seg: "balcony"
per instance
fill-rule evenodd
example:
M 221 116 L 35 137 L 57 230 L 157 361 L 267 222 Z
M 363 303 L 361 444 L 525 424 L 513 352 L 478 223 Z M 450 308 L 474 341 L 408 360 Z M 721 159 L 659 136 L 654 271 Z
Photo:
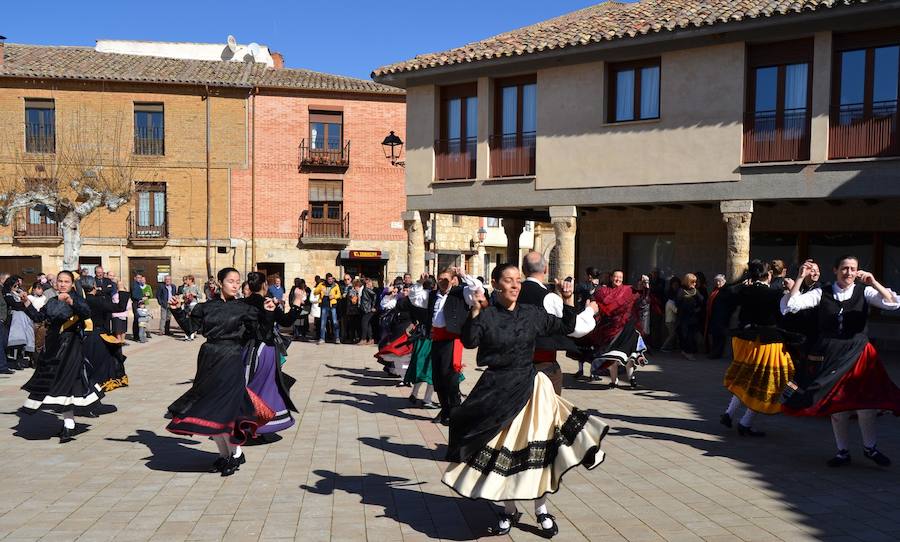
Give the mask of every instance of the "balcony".
M 165 154 L 164 137 L 164 131 L 162 127 L 142 128 L 135 127 L 134 142 L 134 155 L 161 156 Z
M 810 156 L 810 117 L 805 108 L 785 110 L 783 113 L 774 111 L 765 111 L 745 113 L 744 118 L 743 153 L 743 163 L 748 164 L 755 163 L 801 161 L 808 160 Z
M 62 242 L 63 238 L 61 229 L 59 223 L 44 223 L 46 219 L 42 219 L 40 223 L 33 223 L 30 213 L 22 213 L 16 216 L 13 232 L 13 239 L 15 243 L 19 245 L 38 246 L 57 246 Z
M 40 124 L 26 123 L 25 128 L 25 134 L 26 152 L 33 153 L 55 153 L 55 127 L 51 124 Z
M 502 135 L 495 135 L 490 137 L 491 177 L 505 177 L 528 176 L 535 174 L 535 164 L 536 132 L 531 132 Z
M 350 221 L 349 212 L 344 214 L 342 219 L 310 218 L 304 212 L 299 221 L 299 245 L 330 245 L 347 246 L 350 241 Z
M 435 140 L 436 168 L 436 179 L 441 180 L 475 179 L 476 175 L 477 140 L 474 136 L 470 138 L 462 138 L 439 140 Z
M 135 220 L 135 212 L 130 212 L 127 219 L 128 235 L 129 244 L 134 247 L 155 248 L 159 248 L 165 246 L 168 241 L 168 211 L 166 210 L 163 216 L 162 224 L 152 224 L 155 222 L 153 214 L 146 217 L 146 220 Z
M 898 125 L 898 100 L 874 102 L 869 111 L 864 104 L 851 104 L 832 107 L 830 116 L 829 159 L 843 159 L 900 156 L 900 142 L 897 137 Z
M 302 139 L 299 148 L 299 171 L 320 170 L 340 170 L 348 168 L 350 164 L 350 142 L 348 141 L 341 147 L 340 142 L 336 142 L 326 148 L 311 148 L 305 139 Z

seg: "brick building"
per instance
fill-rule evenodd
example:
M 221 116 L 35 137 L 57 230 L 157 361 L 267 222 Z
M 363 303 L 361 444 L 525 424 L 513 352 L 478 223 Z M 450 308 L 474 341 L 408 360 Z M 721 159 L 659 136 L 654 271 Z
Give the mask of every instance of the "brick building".
M 0 174 L 8 181 L 26 181 L 29 164 L 60 155 L 51 145 L 32 145 L 35 132 L 48 141 L 61 140 L 75 118 L 90 117 L 104 132 L 101 137 L 118 139 L 130 150 L 137 190 L 129 203 L 113 213 L 99 209 L 82 222 L 81 266 L 102 265 L 124 277 L 142 271 L 151 282 L 165 274 L 205 276 L 207 270 L 230 265 L 247 272 L 259 260 L 261 268 L 299 276 L 351 268 L 355 261 L 390 273 L 405 271 L 405 239 L 401 216 L 405 206 L 401 170 L 385 160 L 380 143 L 391 129 L 401 134 L 405 123 L 403 91 L 361 80 L 284 67 L 280 55 L 264 50 L 264 61 L 247 55 L 237 60 L 226 45 L 106 41 L 93 48 L 0 44 Z M 28 276 L 62 268 L 63 245 L 59 225 L 33 209 L 20 213 L 9 227 L 0 228 L 0 268 Z M 340 140 L 337 163 L 325 164 L 319 158 L 334 159 L 333 144 L 309 125 L 323 114 L 343 127 L 331 132 Z M 318 204 L 340 203 L 339 229 L 313 230 L 313 216 L 331 217 L 333 211 Z M 223 60 L 203 60 L 208 54 L 218 46 Z M 315 139 L 302 156 L 301 143 Z M 343 153 L 353 141 L 353 154 Z

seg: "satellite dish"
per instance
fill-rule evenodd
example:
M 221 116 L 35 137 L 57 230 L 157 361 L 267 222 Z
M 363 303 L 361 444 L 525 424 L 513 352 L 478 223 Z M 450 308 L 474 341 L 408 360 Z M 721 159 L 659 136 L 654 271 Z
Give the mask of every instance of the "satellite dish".
M 233 53 L 235 53 L 237 49 L 237 43 L 235 37 L 232 35 L 228 35 L 227 40 L 227 46 L 229 50 Z
M 255 60 L 259 57 L 260 53 L 260 45 L 254 42 L 248 45 L 248 49 L 253 57 L 254 61 Z

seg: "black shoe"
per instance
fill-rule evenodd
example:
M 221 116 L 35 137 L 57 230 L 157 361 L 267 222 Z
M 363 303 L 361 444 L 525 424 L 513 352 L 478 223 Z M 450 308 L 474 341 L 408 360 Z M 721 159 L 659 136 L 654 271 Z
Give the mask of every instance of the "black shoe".
M 444 426 L 449 426 L 450 424 L 450 417 L 448 416 L 441 416 L 439 419 L 439 423 Z
M 732 428 L 733 424 L 731 416 L 726 412 L 727 413 L 723 413 L 720 417 L 720 423 L 728 428 Z
M 555 520 L 555 516 L 548 514 L 538 514 L 536 517 L 538 523 L 541 527 L 541 531 L 543 535 L 547 538 L 551 538 L 557 534 L 558 534 L 559 530 L 558 526 Z M 551 520 L 552 524 L 551 528 L 545 529 L 542 524 L 547 519 Z
M 11 369 L 7 368 L 0 370 L 0 374 L 15 374 L 15 371 Z
M 767 434 L 764 432 L 754 430 L 750 427 L 744 426 L 738 422 L 738 434 L 741 436 L 759 437 L 763 437 Z
M 504 521 L 504 520 L 509 522 L 509 527 L 503 528 L 498 524 L 497 530 L 493 533 L 498 536 L 502 536 L 508 534 L 513 526 L 517 524 L 520 518 L 521 518 L 522 512 L 517 512 L 513 514 L 509 514 L 504 511 L 499 514 L 499 518 L 500 522 Z
M 212 465 L 209 470 L 210 473 L 220 472 L 220 474 L 228 461 L 228 458 L 223 457 L 219 456 Z
M 617 382 L 615 382 L 611 381 L 608 385 L 608 389 L 616 389 L 618 386 Z
M 637 388 L 637 384 L 636 377 L 632 376 L 629 381 L 630 386 L 632 389 L 636 389 Z
M 242 450 L 240 457 L 234 458 L 238 466 L 242 465 L 246 463 L 246 459 L 245 455 Z
M 239 468 L 240 463 L 238 458 L 231 457 L 226 459 L 224 464 L 220 472 L 222 477 L 230 476 L 234 474 Z
M 414 405 L 418 404 L 418 400 L 419 401 L 413 394 L 410 394 L 408 398 L 409 402 Z
M 876 463 L 879 466 L 886 467 L 891 464 L 891 460 L 887 456 L 882 453 L 874 446 L 870 448 L 864 448 L 864 456 Z
M 67 428 L 64 426 L 57 435 L 60 439 L 59 443 L 62 444 L 74 440 L 72 434 L 74 430 Z
M 827 466 L 836 468 L 848 465 L 851 463 L 851 456 L 847 450 L 839 450 L 836 455 L 827 461 Z

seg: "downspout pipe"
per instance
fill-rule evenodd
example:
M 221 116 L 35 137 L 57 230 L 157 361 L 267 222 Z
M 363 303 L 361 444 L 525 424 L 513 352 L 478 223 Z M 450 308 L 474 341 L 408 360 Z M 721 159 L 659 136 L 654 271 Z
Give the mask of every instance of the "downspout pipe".
M 205 84 L 206 118 L 206 197 L 206 228 L 205 255 L 207 276 L 213 276 L 211 257 L 211 159 L 210 148 L 211 150 L 210 117 L 210 99 L 209 86 Z
M 255 218 L 256 202 L 256 166 L 255 157 L 256 139 L 255 135 L 256 119 L 256 97 L 259 88 L 254 86 L 251 92 L 251 155 L 251 240 L 251 261 L 252 269 L 256 271 L 257 261 L 255 228 L 256 222 Z

